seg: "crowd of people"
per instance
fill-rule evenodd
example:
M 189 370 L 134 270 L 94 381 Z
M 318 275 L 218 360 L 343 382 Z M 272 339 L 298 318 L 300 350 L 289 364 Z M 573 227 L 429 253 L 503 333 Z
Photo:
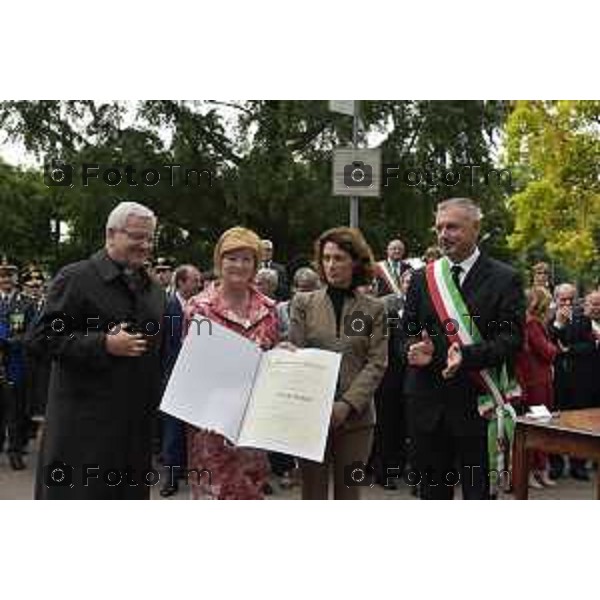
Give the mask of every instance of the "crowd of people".
M 476 203 L 468 199 L 452 199 L 439 203 L 434 221 L 438 244 L 418 258 L 406 258 L 406 246 L 400 238 L 389 240 L 386 257 L 378 262 L 360 231 L 342 226 L 325 231 L 314 243 L 314 260 L 292 272 L 275 261 L 274 243 L 241 226 L 229 229 L 219 237 L 210 269 L 159 257 L 150 263 L 157 220 L 150 208 L 129 201 L 117 205 L 106 222 L 106 246 L 87 259 L 65 266 L 51 279 L 33 264 L 22 272 L 5 257 L 0 265 L 0 451 L 6 450 L 12 470 L 25 469 L 29 439 L 40 443 L 34 497 L 42 499 L 94 498 L 107 499 L 148 499 L 154 463 L 169 471 L 161 480 L 161 496 L 177 496 L 185 479 L 195 499 L 259 499 L 282 488 L 300 486 L 303 499 L 358 499 L 366 478 L 393 491 L 405 480 L 421 499 L 450 499 L 460 483 L 463 499 L 493 498 L 498 492 L 488 474 L 498 457 L 490 456 L 488 437 L 497 412 L 485 404 L 499 395 L 510 405 L 499 408 L 522 415 L 533 404 L 553 410 L 600 406 L 600 291 L 593 290 L 580 301 L 575 284 L 564 282 L 553 288 L 548 264 L 534 264 L 526 291 L 517 270 L 484 254 L 478 244 L 482 215 Z M 173 370 L 192 317 L 204 316 L 255 342 L 261 349 L 312 347 L 340 352 L 342 360 L 323 463 L 234 445 L 214 431 L 198 429 L 158 410 L 161 395 Z M 541 489 L 565 474 L 580 480 L 589 479 L 588 465 L 581 459 L 533 453 L 529 485 Z M 189 471 L 210 473 L 210 478 L 189 478 Z M 148 331 L 148 323 L 163 324 L 155 331 Z
M 524 405 L 544 405 L 550 410 L 568 410 L 600 407 L 600 374 L 598 367 L 600 356 L 600 291 L 593 289 L 580 297 L 575 282 L 564 282 L 552 287 L 549 266 L 545 263 L 537 263 L 532 269 L 532 285 L 527 294 L 526 336 L 524 346 L 517 358 L 516 369 L 524 391 L 523 400 Z M 529 483 L 532 488 L 553 485 L 555 480 L 566 474 L 577 480 L 587 481 L 590 477 L 587 461 L 574 457 L 568 457 L 568 471 L 566 457 L 554 455 L 548 457 L 536 452 Z
M 26 351 L 23 343 L 25 334 L 39 318 L 43 310 L 46 285 L 46 279 L 42 271 L 34 265 L 29 265 L 19 274 L 19 269 L 4 257 L 0 263 L 0 451 L 6 449 L 11 469 L 22 470 L 26 467 L 23 457 L 30 439 L 35 438 L 38 420 L 44 413 L 50 363 L 45 356 Z

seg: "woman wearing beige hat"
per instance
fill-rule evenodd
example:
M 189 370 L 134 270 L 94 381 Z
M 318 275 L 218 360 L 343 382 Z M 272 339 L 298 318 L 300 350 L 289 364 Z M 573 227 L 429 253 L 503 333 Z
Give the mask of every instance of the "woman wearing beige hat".
M 253 284 L 262 252 L 261 240 L 253 231 L 240 227 L 233 227 L 222 234 L 214 250 L 214 268 L 218 278 L 203 292 L 189 300 L 186 309 L 187 322 L 196 315 L 206 317 L 253 341 L 264 350 L 270 349 L 278 342 L 278 326 L 275 302 L 259 292 Z M 269 466 L 266 453 L 259 450 L 234 446 L 219 434 L 190 426 L 188 436 L 188 469 L 207 470 L 211 477 L 200 476 L 197 482 L 191 480 L 193 499 L 262 499 L 264 487 L 268 480 Z

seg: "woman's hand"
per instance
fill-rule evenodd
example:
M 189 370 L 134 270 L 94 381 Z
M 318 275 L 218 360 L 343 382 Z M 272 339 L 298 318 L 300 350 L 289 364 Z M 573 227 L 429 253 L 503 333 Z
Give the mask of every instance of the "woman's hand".
M 442 376 L 444 379 L 448 379 L 454 376 L 462 364 L 462 353 L 461 348 L 458 342 L 453 342 L 448 349 L 447 358 L 447 363 L 446 367 L 442 372 Z
M 298 350 L 297 346 L 296 346 L 292 343 L 288 341 L 284 341 L 279 343 L 274 347 L 277 349 L 282 349 L 290 351 L 294 351 Z
M 341 401 L 335 401 L 333 404 L 333 408 L 331 418 L 331 426 L 333 429 L 337 429 L 342 426 L 347 419 L 351 412 L 351 408 L 349 404 L 345 402 Z

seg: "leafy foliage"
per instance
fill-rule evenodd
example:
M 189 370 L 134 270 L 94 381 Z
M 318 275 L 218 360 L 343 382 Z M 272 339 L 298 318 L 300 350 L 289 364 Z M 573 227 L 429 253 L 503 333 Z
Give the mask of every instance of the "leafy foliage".
M 563 264 L 570 275 L 589 282 L 597 278 L 599 273 L 595 267 L 598 259 L 600 224 L 600 101 L 521 101 L 516 103 L 507 121 L 507 155 L 509 163 L 518 169 L 517 193 L 512 197 L 510 205 L 515 215 L 515 230 L 510 239 L 510 246 L 526 255 L 541 247 L 549 258 Z
M 276 101 L 228 102 L 206 101 L 140 101 L 134 106 L 119 102 L 105 103 L 81 101 L 0 102 L 0 127 L 10 138 L 21 140 L 28 149 L 44 159 L 59 158 L 75 166 L 78 174 L 83 164 L 134 166 L 137 178 L 143 169 L 155 167 L 164 175 L 155 186 L 108 185 L 97 177 L 84 186 L 78 180 L 73 187 L 45 187 L 38 171 L 25 172 L 2 165 L 0 195 L 4 247 L 20 259 L 37 258 L 54 266 L 89 254 L 102 243 L 106 215 L 119 200 L 128 199 L 143 201 L 158 213 L 160 228 L 157 252 L 209 266 L 212 246 L 223 229 L 241 223 L 274 240 L 278 260 L 299 264 L 310 259 L 313 241 L 324 229 L 348 222 L 348 199 L 331 196 L 331 160 L 333 147 L 352 141 L 352 118 L 329 112 L 327 101 Z M 362 103 L 363 144 L 368 130 L 379 134 L 384 163 L 399 165 L 401 173 L 417 169 L 437 174 L 450 170 L 462 176 L 454 185 L 445 185 L 439 178 L 411 186 L 401 178 L 390 179 L 380 198 L 361 200 L 361 227 L 378 255 L 382 253 L 389 238 L 400 234 L 408 243 L 411 255 L 417 255 L 434 240 L 431 231 L 435 203 L 444 198 L 466 194 L 481 201 L 485 215 L 486 244 L 495 255 L 507 256 L 506 234 L 511 230 L 511 217 L 506 209 L 511 183 L 496 177 L 471 183 L 464 164 L 478 164 L 480 175 L 494 167 L 497 141 L 509 107 L 508 102 L 438 101 L 366 101 Z M 50 233 L 49 219 L 61 219 L 70 223 L 70 240 L 60 243 Z M 213 171 L 212 187 L 201 178 L 186 186 L 184 168 Z M 172 186 L 163 164 L 182 164 Z

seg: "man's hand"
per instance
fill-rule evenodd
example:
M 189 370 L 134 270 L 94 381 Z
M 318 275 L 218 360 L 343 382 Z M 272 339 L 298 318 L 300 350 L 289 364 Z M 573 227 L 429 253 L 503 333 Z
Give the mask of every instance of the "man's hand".
M 447 359 L 447 363 L 446 367 L 442 372 L 442 376 L 445 380 L 455 375 L 462 363 L 462 352 L 460 346 L 458 342 L 453 342 L 448 349 Z
M 114 356 L 125 357 L 136 357 L 140 356 L 146 352 L 148 345 L 146 338 L 141 334 L 131 334 L 124 330 L 128 323 L 121 323 L 118 327 L 118 333 L 108 333 L 105 337 L 105 346 L 108 353 Z
M 557 308 L 556 315 L 555 319 L 560 326 L 564 326 L 566 324 L 571 320 L 572 316 L 572 307 L 568 305 Z
M 423 330 L 421 336 L 421 341 L 413 344 L 409 348 L 407 356 L 409 365 L 417 367 L 425 367 L 431 363 L 434 351 L 433 343 L 426 330 Z
M 338 429 L 346 420 L 350 414 L 352 408 L 346 402 L 340 401 L 335 401 L 333 404 L 333 408 L 331 418 L 331 422 L 330 424 L 333 429 Z

